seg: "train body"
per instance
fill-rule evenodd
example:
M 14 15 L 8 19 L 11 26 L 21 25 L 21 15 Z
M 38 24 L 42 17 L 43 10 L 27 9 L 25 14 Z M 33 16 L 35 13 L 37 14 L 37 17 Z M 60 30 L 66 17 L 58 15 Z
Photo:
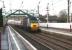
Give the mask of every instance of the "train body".
M 27 24 L 28 29 L 32 31 L 36 31 L 39 30 L 39 25 L 38 20 L 34 17 L 30 17 L 32 18 L 28 18 L 27 22 L 28 20 L 28 26 Z
M 15 20 L 8 21 L 8 24 L 12 24 L 13 25 L 18 26 L 27 30 L 33 31 L 37 31 L 41 29 L 39 29 L 39 24 L 37 18 L 35 17 L 29 17 L 31 18 L 27 17 L 24 17 L 23 20 L 19 21 L 15 21 Z

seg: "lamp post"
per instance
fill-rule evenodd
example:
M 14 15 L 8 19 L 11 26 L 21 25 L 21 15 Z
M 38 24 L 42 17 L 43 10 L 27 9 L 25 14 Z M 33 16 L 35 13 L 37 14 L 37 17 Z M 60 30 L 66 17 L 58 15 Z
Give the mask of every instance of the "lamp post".
M 5 8 L 4 1 L 0 0 L 2 2 L 2 6 L 4 7 L 1 8 Z
M 3 14 L 5 11 L 4 7 L 5 9 L 4 1 L 0 0 L 0 1 L 2 4 L 1 8 L 2 10 L 2 16 L 4 15 Z M 3 27 L 5 23 L 5 18 L 4 17 L 2 17 L 3 19 Z

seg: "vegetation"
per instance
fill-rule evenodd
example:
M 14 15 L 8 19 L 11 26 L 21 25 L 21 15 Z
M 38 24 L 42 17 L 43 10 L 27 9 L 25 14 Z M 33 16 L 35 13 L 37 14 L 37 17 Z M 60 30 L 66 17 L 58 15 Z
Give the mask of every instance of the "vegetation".
M 39 20 L 43 22 L 47 22 L 47 21 L 46 18 L 45 20 L 46 16 L 39 15 Z
M 50 22 L 56 22 L 63 23 L 67 22 L 67 12 L 65 10 L 62 10 L 59 12 L 59 16 L 53 15 L 54 16 L 49 15 L 48 20 Z M 39 18 L 42 22 L 47 22 L 47 15 L 44 16 L 40 15 Z
M 48 18 L 49 22 L 57 22 L 57 16 L 55 15 L 51 16 L 51 14 Z
M 67 22 L 67 12 L 65 10 L 61 10 L 63 11 L 60 11 L 58 19 L 58 22 Z
M 3 20 L 2 11 L 2 7 L 0 10 L 0 27 L 4 26 L 3 25 Z

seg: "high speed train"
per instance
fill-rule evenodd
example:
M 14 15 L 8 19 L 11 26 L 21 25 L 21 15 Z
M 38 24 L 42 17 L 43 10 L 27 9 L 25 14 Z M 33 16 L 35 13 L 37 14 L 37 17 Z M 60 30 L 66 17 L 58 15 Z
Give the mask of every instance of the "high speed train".
M 13 24 L 23 28 L 30 31 L 40 31 L 39 26 L 39 25 L 38 21 L 36 17 L 32 17 L 28 18 L 29 17 L 24 17 L 23 20 L 19 21 L 12 20 L 10 21 L 9 19 L 8 24 L 12 24 L 13 26 Z

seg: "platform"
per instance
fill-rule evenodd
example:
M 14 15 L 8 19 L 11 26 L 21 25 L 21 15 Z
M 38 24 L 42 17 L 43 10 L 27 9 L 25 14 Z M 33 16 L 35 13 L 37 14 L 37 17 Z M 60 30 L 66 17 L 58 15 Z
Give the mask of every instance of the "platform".
M 55 28 L 39 28 L 44 31 L 49 32 L 57 33 L 69 36 L 72 36 L 72 32 L 71 32 L 68 30 L 59 29 Z
M 14 29 L 8 26 L 5 28 L 4 34 L 3 32 L 1 35 L 1 50 L 29 50 L 29 49 L 33 50 L 33 48 L 35 47 L 32 46 L 28 46 L 31 45 L 27 40 L 22 37 L 21 36 L 21 35 L 14 30 L 12 30 Z M 34 47 L 32 48 L 30 47 Z
M 9 50 L 9 46 L 8 39 L 8 35 L 5 29 L 5 32 L 1 34 L 1 50 Z

